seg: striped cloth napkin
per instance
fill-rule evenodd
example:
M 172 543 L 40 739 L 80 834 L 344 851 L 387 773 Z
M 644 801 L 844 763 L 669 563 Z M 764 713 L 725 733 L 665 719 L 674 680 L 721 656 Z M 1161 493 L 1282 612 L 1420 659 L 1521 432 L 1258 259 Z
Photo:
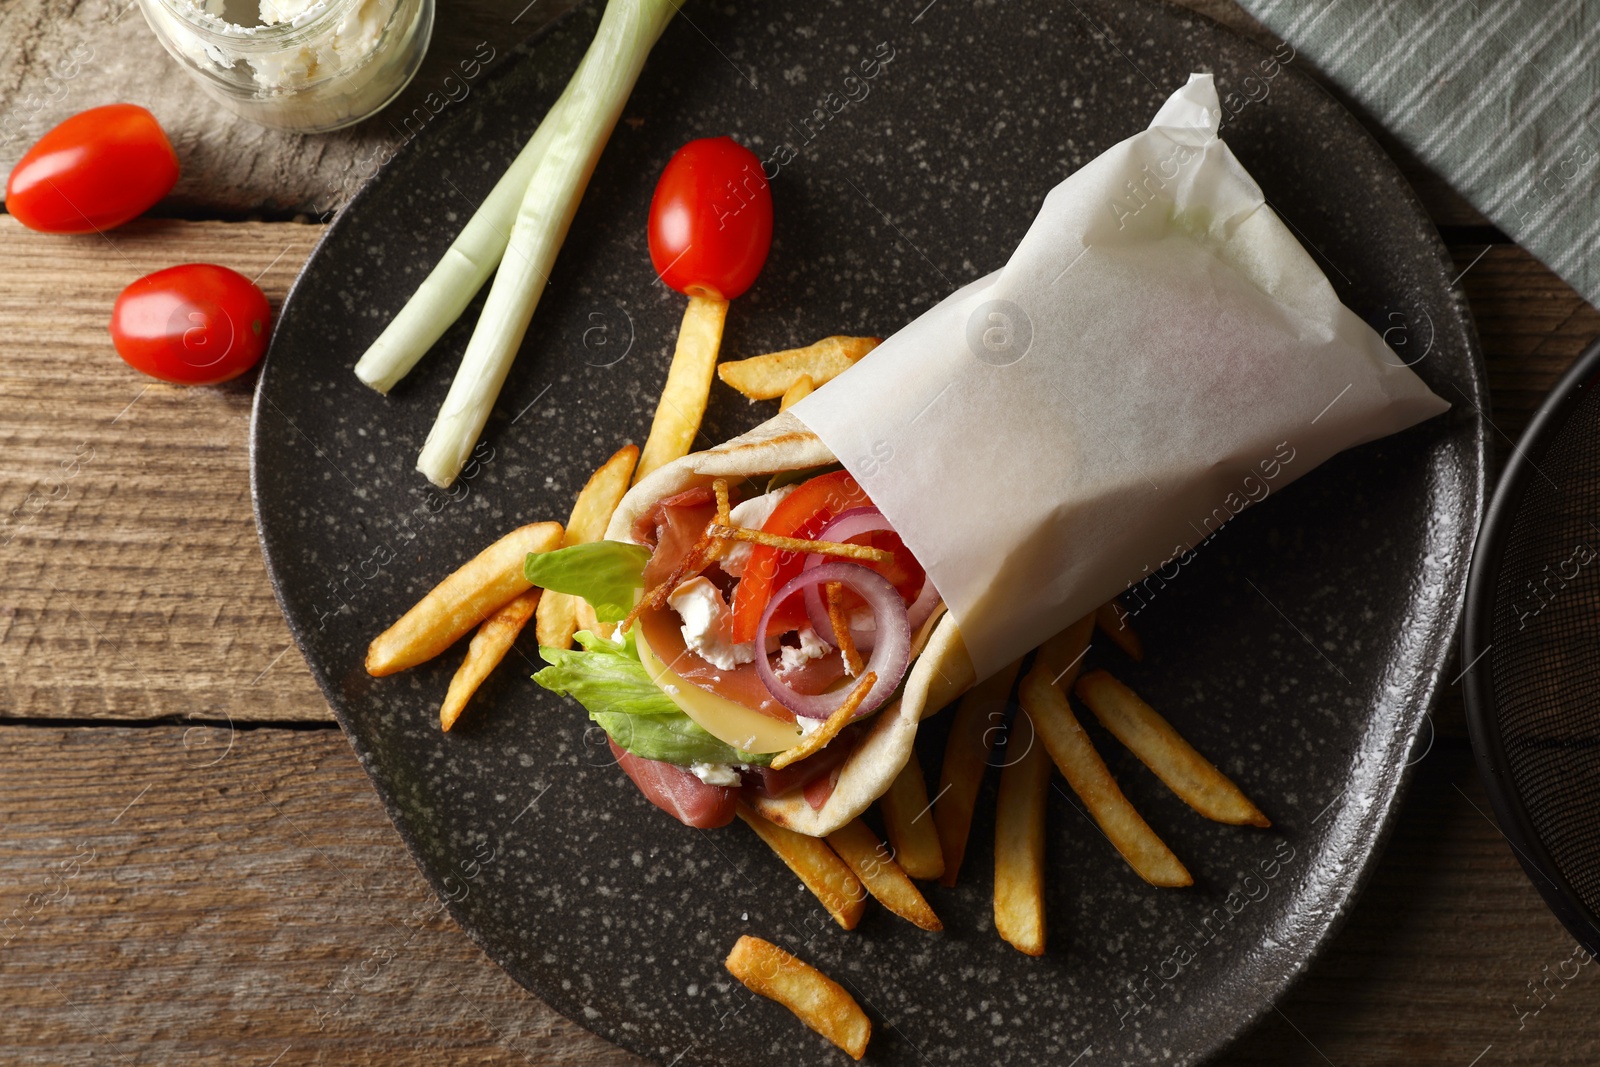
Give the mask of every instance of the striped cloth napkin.
M 1239 0 L 1240 5 L 1305 57 L 1488 218 L 1593 303 L 1600 306 L 1600 266 L 1594 251 L 1600 232 L 1600 63 L 1600 0 Z

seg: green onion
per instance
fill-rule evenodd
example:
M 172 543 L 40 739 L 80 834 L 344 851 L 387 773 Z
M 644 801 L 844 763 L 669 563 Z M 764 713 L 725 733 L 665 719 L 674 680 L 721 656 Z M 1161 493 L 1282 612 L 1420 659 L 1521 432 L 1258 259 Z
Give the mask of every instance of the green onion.
M 439 487 L 450 486 L 475 446 L 516 354 L 583 192 L 654 43 L 681 4 L 681 0 L 609 0 L 595 37 L 569 84 L 528 143 L 435 268 L 356 366 L 360 380 L 384 393 L 403 377 L 461 314 L 492 271 L 496 278 L 449 392 L 418 460 L 417 468 Z
M 462 313 L 501 260 L 519 206 L 538 163 L 554 135 L 567 95 L 563 93 L 525 146 L 412 297 L 357 362 L 355 372 L 362 382 L 385 394 L 408 373 Z

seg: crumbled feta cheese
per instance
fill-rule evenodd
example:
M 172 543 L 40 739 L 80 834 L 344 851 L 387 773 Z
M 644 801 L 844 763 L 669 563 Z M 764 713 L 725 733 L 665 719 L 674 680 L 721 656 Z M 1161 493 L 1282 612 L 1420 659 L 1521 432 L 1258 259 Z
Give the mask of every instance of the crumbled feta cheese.
M 789 671 L 802 667 L 809 661 L 820 658 L 831 650 L 831 646 L 822 640 L 810 626 L 802 626 L 798 632 L 800 643 L 798 647 L 782 645 L 780 671 Z
M 663 691 L 670 696 L 675 696 L 680 692 L 679 688 L 675 684 L 667 683 L 662 686 Z
M 741 528 L 758 529 L 763 526 L 781 501 L 794 491 L 797 485 L 788 485 L 744 501 L 732 508 L 729 514 L 731 524 Z M 734 541 L 729 545 L 720 561 L 723 570 L 735 577 L 741 577 L 754 546 L 750 542 Z
M 795 720 L 803 737 L 814 733 L 822 727 L 826 720 L 802 715 L 796 715 Z
M 729 670 L 754 660 L 754 642 L 736 643 L 732 641 L 732 615 L 719 589 L 705 577 L 698 576 L 678 586 L 668 597 L 668 603 L 682 618 L 681 632 L 688 648 L 719 669 Z
M 714 786 L 736 787 L 742 784 L 742 779 L 731 765 L 716 763 L 692 763 L 690 769 L 702 782 Z

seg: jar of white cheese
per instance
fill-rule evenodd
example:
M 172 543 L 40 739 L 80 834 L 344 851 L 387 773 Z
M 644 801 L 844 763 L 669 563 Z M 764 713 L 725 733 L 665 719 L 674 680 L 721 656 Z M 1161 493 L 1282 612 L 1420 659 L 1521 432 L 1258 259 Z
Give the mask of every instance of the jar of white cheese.
M 404 88 L 419 66 L 431 35 L 435 0 L 140 0 L 146 19 L 164 46 L 212 95 L 241 116 L 266 126 L 301 132 L 323 132 L 352 124 L 380 110 Z

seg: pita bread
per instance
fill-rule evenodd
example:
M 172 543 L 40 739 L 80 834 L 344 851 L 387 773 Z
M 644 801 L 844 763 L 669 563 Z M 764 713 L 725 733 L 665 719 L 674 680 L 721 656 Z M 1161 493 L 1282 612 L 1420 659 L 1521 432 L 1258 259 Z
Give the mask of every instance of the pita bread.
M 799 790 L 781 798 L 756 798 L 752 803 L 767 819 L 801 833 L 824 837 L 858 816 L 886 790 L 911 757 L 918 725 L 923 718 L 945 706 L 976 682 L 971 660 L 954 620 L 947 611 L 940 620 L 923 651 L 909 669 L 901 697 L 878 711 L 855 750 L 842 767 L 834 790 L 820 809 L 813 809 Z M 616 509 L 605 537 L 634 544 L 633 525 L 658 501 L 721 478 L 737 480 L 838 463 L 823 443 L 790 414 L 782 413 L 745 434 L 703 452 L 692 454 L 654 471 L 629 491 Z

